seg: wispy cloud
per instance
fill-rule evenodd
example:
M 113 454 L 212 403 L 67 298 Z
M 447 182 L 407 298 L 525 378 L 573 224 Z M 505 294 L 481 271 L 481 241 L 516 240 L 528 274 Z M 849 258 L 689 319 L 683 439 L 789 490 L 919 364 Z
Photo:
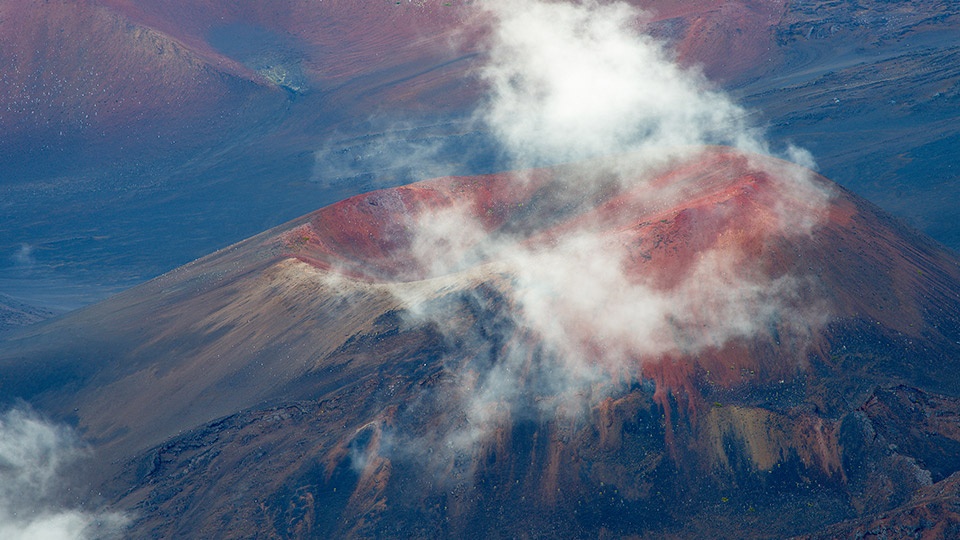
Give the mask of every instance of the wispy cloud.
M 710 84 L 698 70 L 680 67 L 667 47 L 644 33 L 644 13 L 622 2 L 532 0 L 525 2 L 491 0 L 480 7 L 490 25 L 484 63 L 477 72 L 489 91 L 474 119 L 492 135 L 504 157 L 516 168 L 570 163 L 532 199 L 525 199 L 532 208 L 512 213 L 522 222 L 491 225 L 472 200 L 435 204 L 412 218 L 410 251 L 426 276 L 487 273 L 489 287 L 483 294 L 466 287 L 458 293 L 477 315 L 474 327 L 464 328 L 458 302 L 426 302 L 404 285 L 395 288 L 417 323 L 429 322 L 447 334 L 450 342 L 487 343 L 490 361 L 458 364 L 455 385 L 442 391 L 450 424 L 422 440 L 390 445 L 397 453 L 425 447 L 446 449 L 445 457 L 472 452 L 511 417 L 579 416 L 626 381 L 642 379 L 644 366 L 669 358 L 692 358 L 740 339 L 783 343 L 785 370 L 801 366 L 804 343 L 827 318 L 827 303 L 818 297 L 816 276 L 771 271 L 754 248 L 787 239 L 800 240 L 815 232 L 831 194 L 806 168 L 814 165 L 810 154 L 796 147 L 773 148 L 742 107 Z M 728 166 L 763 181 L 755 192 L 737 191 L 729 204 L 702 205 L 681 216 L 665 213 L 661 229 L 636 222 L 640 215 L 617 215 L 642 210 L 678 208 L 725 188 L 709 168 Z M 656 236 L 680 244 L 666 260 L 642 261 L 640 256 L 656 244 Z M 700 161 L 707 170 L 662 182 L 664 170 Z M 598 202 L 626 192 L 632 195 L 620 210 L 592 211 Z M 711 159 L 706 144 L 734 147 L 735 164 Z M 520 173 L 512 187 L 518 193 L 541 180 Z M 501 200 L 524 202 L 526 195 L 502 194 Z M 803 165 L 795 165 L 755 154 L 777 155 Z M 569 212 L 572 221 L 557 218 L 560 211 Z
M 12 259 L 15 264 L 20 267 L 32 267 L 36 262 L 34 255 L 34 246 L 24 243 L 12 254 Z
M 490 89 L 488 101 L 479 114 L 515 159 L 524 164 L 575 160 L 654 147 L 672 152 L 689 145 L 726 144 L 754 151 L 767 151 L 761 132 L 748 124 L 746 111 L 711 85 L 698 70 L 680 67 L 664 44 L 643 33 L 645 14 L 623 2 L 602 3 L 595 0 L 576 2 L 514 2 L 495 0 L 484 4 L 494 23 L 487 62 L 480 72 Z
M 49 423 L 36 414 L 23 409 L 13 409 L 0 416 L 0 538 L 11 540 L 78 540 L 120 538 L 129 520 L 119 513 L 91 511 L 87 509 L 72 508 L 66 504 L 67 486 L 64 477 L 70 467 L 88 453 L 69 429 Z

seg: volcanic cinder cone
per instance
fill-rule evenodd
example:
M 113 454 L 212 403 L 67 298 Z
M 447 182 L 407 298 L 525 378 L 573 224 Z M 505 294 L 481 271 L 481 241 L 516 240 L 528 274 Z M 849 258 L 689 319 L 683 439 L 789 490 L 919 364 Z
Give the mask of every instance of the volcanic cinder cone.
M 100 458 L 89 474 L 91 484 L 134 517 L 133 537 L 532 536 L 778 537 L 815 532 L 828 523 L 839 536 L 882 519 L 891 530 L 926 512 L 919 525 L 957 531 L 955 473 L 960 467 L 960 272 L 956 258 L 830 182 L 789 163 L 710 147 L 644 166 L 630 178 L 630 158 L 479 177 L 442 178 L 354 197 L 232 246 L 92 307 L 20 332 L 0 346 L 0 397 L 26 401 L 49 416 L 75 425 Z

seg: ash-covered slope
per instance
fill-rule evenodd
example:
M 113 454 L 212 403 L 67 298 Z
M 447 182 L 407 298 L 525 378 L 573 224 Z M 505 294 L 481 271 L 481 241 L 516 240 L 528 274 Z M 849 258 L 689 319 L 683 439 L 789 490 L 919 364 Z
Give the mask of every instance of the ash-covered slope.
M 74 424 L 100 457 L 88 480 L 121 510 L 132 512 L 136 537 L 537 536 L 659 535 L 762 538 L 812 532 L 829 523 L 894 520 L 941 493 L 954 505 L 951 476 L 960 469 L 960 369 L 960 268 L 952 255 L 824 179 L 782 161 L 716 148 L 653 161 L 641 156 L 518 173 L 439 179 L 350 198 L 186 266 L 100 304 L 22 331 L 0 345 L 0 397 L 24 400 L 47 415 Z M 957 527 L 947 506 L 926 505 L 938 527 Z

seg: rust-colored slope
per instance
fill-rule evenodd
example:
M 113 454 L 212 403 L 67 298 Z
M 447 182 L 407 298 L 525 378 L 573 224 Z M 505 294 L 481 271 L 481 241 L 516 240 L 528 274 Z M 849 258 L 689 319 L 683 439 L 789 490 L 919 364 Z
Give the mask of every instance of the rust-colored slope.
M 739 82 L 769 71 L 779 66 L 783 58 L 777 44 L 777 28 L 787 10 L 788 2 L 783 0 L 766 2 L 751 1 L 693 2 L 682 0 L 655 0 L 648 2 L 635 2 L 652 13 L 654 23 L 667 28 L 676 28 L 665 36 L 671 38 L 681 61 L 687 64 L 702 66 L 707 75 L 712 79 L 726 84 Z
M 155 129 L 160 125 L 174 124 L 181 126 L 189 120 L 216 116 L 216 111 L 236 105 L 236 89 L 211 63 L 212 58 L 199 55 L 174 37 L 130 20 L 97 3 L 56 1 L 40 3 L 0 2 L 0 59 L 5 67 L 0 83 L 0 93 L 6 106 L 0 109 L 0 122 L 8 144 L 20 135 L 43 137 L 49 147 L 61 139 L 116 137 L 133 126 Z

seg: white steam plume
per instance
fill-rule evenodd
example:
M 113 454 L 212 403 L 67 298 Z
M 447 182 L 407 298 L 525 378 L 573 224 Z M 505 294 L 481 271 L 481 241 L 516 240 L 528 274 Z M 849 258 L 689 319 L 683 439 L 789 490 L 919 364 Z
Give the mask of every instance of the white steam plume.
M 793 340 L 794 356 L 781 361 L 799 367 L 803 354 L 802 344 L 827 317 L 826 303 L 817 300 L 817 281 L 812 275 L 771 275 L 744 245 L 812 234 L 822 217 L 830 193 L 802 167 L 743 156 L 745 172 L 768 177 L 757 212 L 730 210 L 742 223 L 731 223 L 722 205 L 708 207 L 694 232 L 731 232 L 697 250 L 668 287 L 656 278 L 663 269 L 638 274 L 636 238 L 630 218 L 616 228 L 582 215 L 575 224 L 544 241 L 510 233 L 498 234 L 483 225 L 469 202 L 424 213 L 415 226 L 412 251 L 428 275 L 451 274 L 485 263 L 495 280 L 511 323 L 495 365 L 462 373 L 455 390 L 464 422 L 443 436 L 447 447 L 456 453 L 468 452 L 506 417 L 528 414 L 579 414 L 612 390 L 615 377 L 639 377 L 643 363 L 660 361 L 664 355 L 691 357 L 741 339 Z M 704 145 L 727 145 L 749 153 L 772 154 L 760 131 L 749 124 L 746 112 L 709 84 L 699 71 L 680 67 L 664 45 L 642 33 L 644 15 L 624 2 L 490 1 L 482 5 L 492 24 L 489 51 L 479 76 L 489 85 L 489 97 L 476 115 L 502 145 L 503 152 L 518 168 L 593 159 L 560 184 L 560 194 L 552 193 L 557 207 L 568 208 L 605 192 L 612 181 L 619 189 L 644 194 L 643 208 L 672 208 L 724 186 L 689 178 L 670 185 L 654 184 L 659 170 L 704 152 Z M 457 317 L 445 310 L 424 308 L 410 298 L 411 312 L 444 328 Z M 789 147 L 782 154 L 804 166 L 813 166 L 808 152 Z M 527 223 L 524 230 L 550 231 L 549 223 Z
M 699 71 L 679 66 L 668 49 L 651 37 L 642 33 L 644 14 L 626 3 L 534 1 L 520 2 L 497 0 L 485 4 L 495 23 L 487 65 L 480 72 L 491 88 L 489 102 L 480 115 L 514 158 L 525 164 L 554 163 L 654 147 L 670 152 L 690 145 L 723 144 L 766 153 L 767 149 L 759 131 L 747 125 L 747 112 L 712 87 Z
M 84 456 L 86 452 L 70 430 L 50 424 L 31 412 L 14 409 L 0 416 L 0 538 L 7 540 L 83 540 L 120 538 L 128 520 L 119 513 L 91 512 L 63 507 L 64 484 L 63 475 L 67 466 Z

